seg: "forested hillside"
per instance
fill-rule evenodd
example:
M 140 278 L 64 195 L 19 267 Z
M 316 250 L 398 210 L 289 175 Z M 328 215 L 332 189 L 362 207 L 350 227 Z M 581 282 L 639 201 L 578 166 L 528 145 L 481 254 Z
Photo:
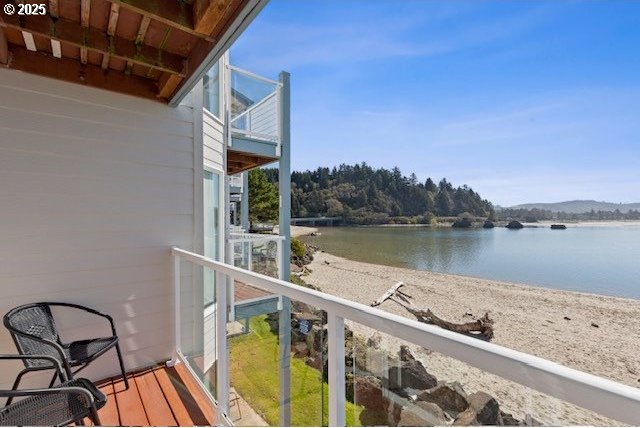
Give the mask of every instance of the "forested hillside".
M 332 168 L 319 168 L 313 171 L 292 172 L 292 216 L 297 217 L 314 217 L 318 216 L 343 217 L 346 222 L 355 224 L 414 223 L 429 223 L 436 217 L 451 217 L 467 213 L 472 216 L 483 217 L 493 217 L 493 205 L 468 187 L 464 186 L 457 187 L 443 178 L 437 184 L 430 178 L 420 183 L 415 174 L 405 177 L 397 167 L 392 170 L 370 167 L 365 163 L 353 165 L 342 165 Z M 278 178 L 277 169 L 264 169 L 268 180 L 275 184 Z

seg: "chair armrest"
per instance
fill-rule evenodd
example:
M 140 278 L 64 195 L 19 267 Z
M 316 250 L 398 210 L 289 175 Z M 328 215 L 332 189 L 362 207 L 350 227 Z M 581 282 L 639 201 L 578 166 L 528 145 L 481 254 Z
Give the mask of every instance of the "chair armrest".
M 63 369 L 61 362 L 56 358 L 52 356 L 48 355 L 29 355 L 7 354 L 0 354 L 0 360 L 46 360 L 52 363 L 58 374 L 62 382 L 64 382 L 68 380 L 67 374 Z
M 113 319 L 110 315 L 102 313 L 94 309 L 80 305 L 71 303 L 61 302 L 42 302 L 50 306 L 56 306 L 72 308 L 80 310 L 106 319 L 109 321 L 113 336 L 116 336 L 116 332 L 114 323 Z
M 94 397 L 89 390 L 84 388 L 75 386 L 67 386 L 63 387 L 59 387 L 36 389 L 10 390 L 0 390 L 0 398 L 10 398 L 56 394 L 72 394 L 72 393 L 84 395 L 88 400 L 91 406 L 95 406 Z

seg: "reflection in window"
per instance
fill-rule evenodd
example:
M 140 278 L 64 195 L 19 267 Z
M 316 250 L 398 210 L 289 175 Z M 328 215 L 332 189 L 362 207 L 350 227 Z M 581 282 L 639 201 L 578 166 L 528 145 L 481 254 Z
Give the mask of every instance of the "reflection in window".
M 207 73 L 204 77 L 203 81 L 204 85 L 204 107 L 210 112 L 217 117 L 220 117 L 220 73 L 219 62 L 217 62 Z
M 220 202 L 219 175 L 208 171 L 204 171 L 204 255 L 218 261 L 219 251 L 219 237 L 220 229 L 219 218 Z M 204 273 L 204 303 L 205 307 L 211 304 L 215 301 L 215 275 L 210 269 L 206 269 Z

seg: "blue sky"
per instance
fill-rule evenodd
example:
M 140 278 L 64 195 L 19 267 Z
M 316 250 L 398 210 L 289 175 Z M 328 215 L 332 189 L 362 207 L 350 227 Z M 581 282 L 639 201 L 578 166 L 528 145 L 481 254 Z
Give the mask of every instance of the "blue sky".
M 456 185 L 467 184 L 496 204 L 507 206 L 519 203 L 590 199 L 624 202 L 640 202 L 640 1 L 440 1 L 272 0 L 233 47 L 231 56 L 233 64 L 273 78 L 283 69 L 292 73 L 292 167 L 297 170 L 365 161 L 376 168 L 399 166 L 406 175 L 414 171 L 420 179 L 446 177 Z

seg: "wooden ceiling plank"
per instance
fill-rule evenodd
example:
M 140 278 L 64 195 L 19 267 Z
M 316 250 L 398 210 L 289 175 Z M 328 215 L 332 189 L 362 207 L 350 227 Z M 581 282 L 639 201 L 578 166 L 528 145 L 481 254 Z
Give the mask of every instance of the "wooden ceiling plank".
M 107 70 L 109 67 L 110 60 L 110 56 L 109 54 L 105 52 L 103 55 L 102 60 L 101 67 L 103 70 Z
M 5 34 L 3 29 L 0 29 L 0 64 L 7 64 L 9 59 L 9 57 L 8 42 Z
M 117 27 L 117 21 L 118 21 L 120 5 L 117 3 L 112 3 L 110 11 L 108 24 L 107 29 L 107 34 L 111 36 L 115 35 Z
M 199 33 L 210 35 L 219 24 L 233 3 L 233 0 L 195 0 L 193 5 L 194 25 L 194 29 Z
M 160 78 L 159 82 L 158 98 L 169 99 L 172 94 L 173 94 L 180 83 L 181 83 L 182 79 L 181 77 L 174 74 L 165 74 Z
M 91 0 L 81 0 L 81 23 L 82 27 L 89 27 L 90 25 Z
M 13 45 L 12 50 L 12 59 L 8 67 L 30 73 L 65 81 L 81 84 L 88 86 L 150 99 L 156 99 L 156 84 L 151 80 L 136 76 L 126 76 L 121 73 L 104 73 L 100 67 L 91 64 L 83 65 L 76 60 L 64 57 L 60 59 L 42 53 L 29 51 L 22 47 Z
M 89 27 L 90 23 L 91 0 L 81 0 L 81 26 L 85 28 Z M 88 52 L 86 47 L 83 45 L 80 49 L 80 56 L 82 64 L 87 64 L 87 60 Z
M 37 51 L 34 38 L 32 33 L 27 31 L 22 31 L 23 38 L 26 48 L 30 51 Z
M 83 48 L 103 54 L 107 53 L 112 57 L 117 58 L 147 67 L 152 67 L 172 74 L 183 75 L 184 69 L 184 58 L 147 45 L 136 44 L 135 41 L 127 40 L 117 36 L 110 36 L 94 27 L 84 28 L 76 22 L 62 18 L 55 20 L 47 16 L 27 16 L 20 18 L 13 16 L 0 21 L 0 27 L 6 27 L 20 30 L 32 37 L 31 33 L 56 40 L 79 48 Z M 24 35 L 26 41 L 29 36 Z
M 186 2 L 179 0 L 164 0 L 160 1 L 154 0 L 107 0 L 122 7 L 144 16 L 163 23 L 171 27 L 202 38 L 210 39 L 209 34 L 202 34 L 195 31 L 193 23 L 193 11 L 191 5 Z
M 147 16 L 143 16 L 138 31 L 136 39 L 136 44 L 143 44 L 151 19 L 151 18 Z
M 58 0 L 49 0 L 49 14 L 54 18 L 58 18 L 59 16 L 59 5 Z

